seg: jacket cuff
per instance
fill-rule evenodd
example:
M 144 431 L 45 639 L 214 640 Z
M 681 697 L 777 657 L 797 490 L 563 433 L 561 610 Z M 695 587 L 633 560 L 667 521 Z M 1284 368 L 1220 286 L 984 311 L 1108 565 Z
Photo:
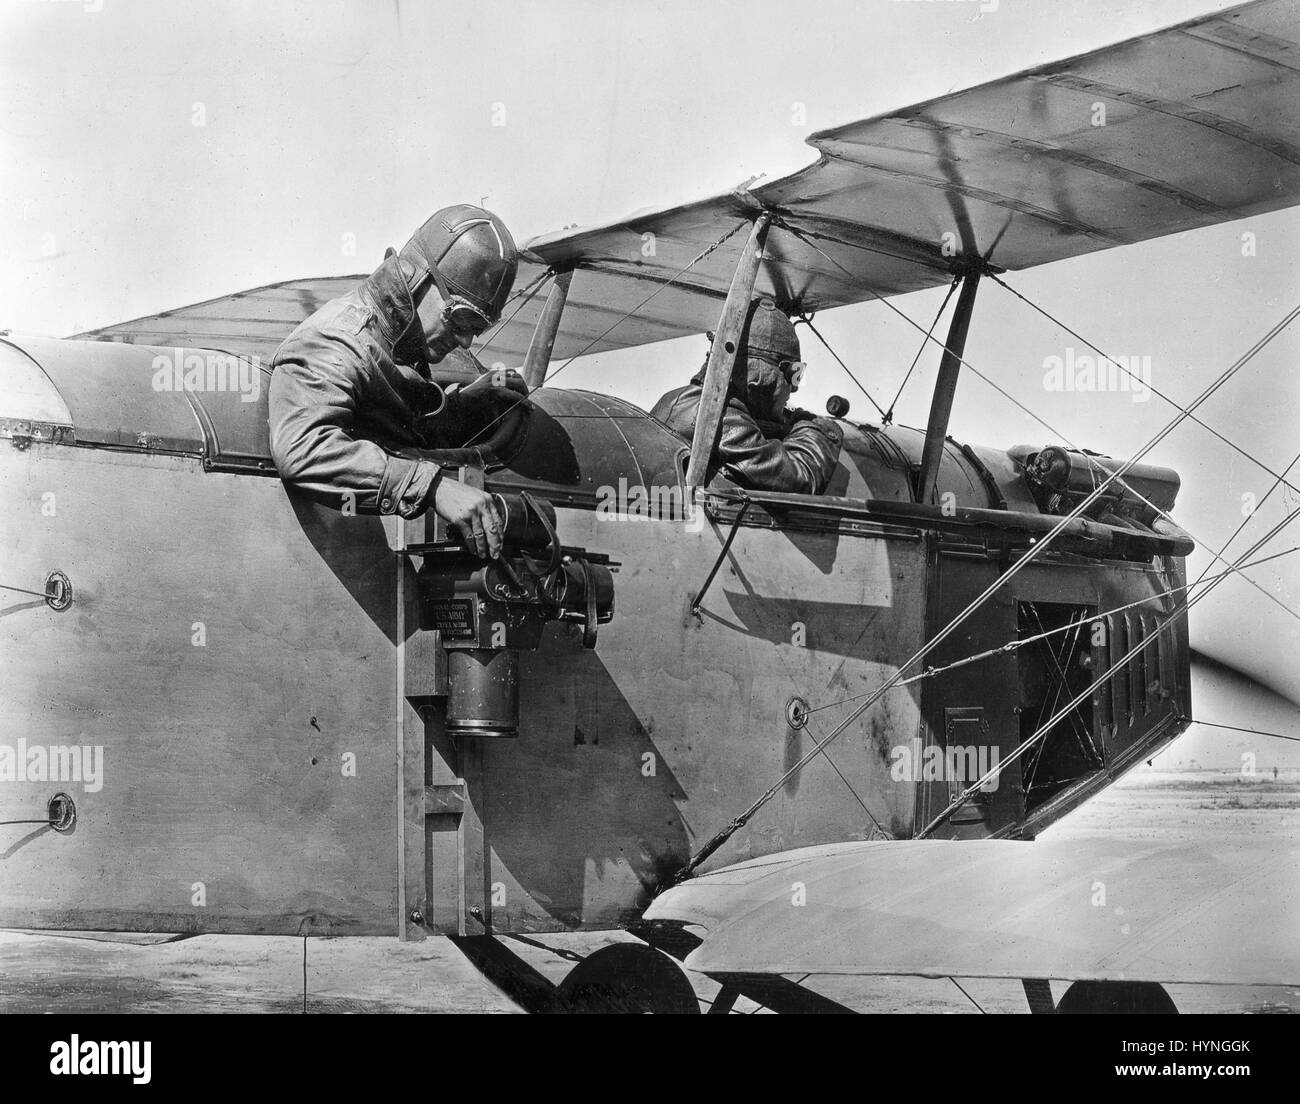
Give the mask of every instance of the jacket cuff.
M 404 518 L 413 518 L 422 513 L 430 504 L 438 482 L 442 476 L 442 469 L 436 464 L 429 461 L 390 457 L 380 484 L 378 507 L 381 514 L 397 514 Z

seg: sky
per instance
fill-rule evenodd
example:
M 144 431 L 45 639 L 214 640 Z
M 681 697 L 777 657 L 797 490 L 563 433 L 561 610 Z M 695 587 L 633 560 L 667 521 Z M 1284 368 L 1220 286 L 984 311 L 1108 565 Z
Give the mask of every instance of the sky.
M 592 224 L 725 191 L 760 173 L 772 179 L 814 161 L 807 135 L 1228 6 L 1211 0 L 904 0 L 623 3 L 606 0 L 456 4 L 436 2 L 191 3 L 154 0 L 0 0 L 0 328 L 63 335 L 283 279 L 367 271 L 440 205 L 480 202 L 501 214 L 519 240 L 574 224 Z M 1151 358 L 1152 383 L 1185 404 L 1300 300 L 1300 212 L 1286 211 L 1062 262 L 1011 276 L 1011 284 L 1108 353 Z M 1080 344 L 988 282 L 981 290 L 965 356 L 1049 424 L 1035 422 L 969 372 L 959 386 L 950 432 L 960 440 L 1002 446 L 1066 441 L 1125 458 L 1175 414 L 1161 399 L 1048 392 L 1043 366 Z M 1193 576 L 1254 508 L 1236 553 L 1300 503 L 1280 490 L 1256 509 L 1272 478 L 1198 427 L 1185 423 L 1147 459 L 1179 471 L 1183 483 L 1175 516 L 1198 540 Z M 1300 702 L 1300 619 L 1238 579 L 1228 579 L 1191 613 L 1194 645 Z M 1299 330 L 1286 332 L 1200 410 L 1205 421 L 1279 472 L 1297 455 Z M 820 315 L 819 329 L 883 406 L 896 393 L 920 337 L 878 303 Z M 647 407 L 699 367 L 703 337 L 581 359 L 555 383 L 612 392 Z M 872 407 L 823 350 L 804 345 L 810 369 L 798 403 L 819 411 L 830 393 L 844 394 L 864 420 Z M 898 402 L 899 422 L 924 426 L 937 358 L 928 351 Z M 1300 573 L 1292 555 L 1254 570 L 1253 578 L 1284 605 L 1300 609 Z M 943 294 L 930 290 L 893 301 L 927 327 Z M 1300 545 L 1300 525 L 1273 541 L 1261 554 Z

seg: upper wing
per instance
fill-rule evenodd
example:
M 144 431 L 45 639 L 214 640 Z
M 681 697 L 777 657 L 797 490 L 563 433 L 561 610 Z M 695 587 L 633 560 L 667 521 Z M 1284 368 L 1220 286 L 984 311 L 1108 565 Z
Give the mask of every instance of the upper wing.
M 761 858 L 695 878 L 658 896 L 644 915 L 651 920 L 673 920 L 705 929 L 703 940 L 684 961 L 687 967 L 709 974 L 905 974 L 932 977 L 1039 978 L 1293 985 L 1300 981 L 1300 880 L 1295 875 L 1300 848 L 1290 843 L 1202 844 L 1089 839 L 1050 841 L 884 841 L 830 845 Z
M 1012 270 L 1286 207 L 1300 202 L 1300 8 L 1292 0 L 1257 1 L 881 116 L 816 133 L 809 140 L 821 155 L 816 164 L 760 187 L 630 218 L 603 227 L 545 235 L 525 243 L 519 288 L 549 267 L 577 267 L 553 356 L 557 359 L 699 333 L 713 326 L 747 235 L 737 232 L 701 259 L 700 255 L 764 206 L 780 218 L 769 234 L 756 289 L 791 311 L 809 312 L 933 286 L 950 280 L 954 254 L 983 257 L 997 267 Z M 270 355 L 278 341 L 318 303 L 358 278 L 284 283 L 80 335 L 224 347 Z M 499 331 L 479 357 L 517 365 L 526 351 L 544 296 L 538 295 Z

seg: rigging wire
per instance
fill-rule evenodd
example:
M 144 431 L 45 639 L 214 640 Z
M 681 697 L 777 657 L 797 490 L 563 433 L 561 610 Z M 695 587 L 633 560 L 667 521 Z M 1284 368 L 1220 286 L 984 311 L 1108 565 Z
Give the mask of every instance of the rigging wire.
M 1006 571 L 896 669 L 867 699 L 833 729 L 824 740 L 794 763 L 781 777 L 737 817 L 729 822 L 697 851 L 674 876 L 674 884 L 684 879 L 719 848 L 782 788 L 787 780 L 796 774 L 841 734 L 877 700 L 902 680 L 905 671 L 936 648 L 991 597 L 1042 552 L 1068 524 L 1079 516 L 1098 498 L 1108 485 L 1135 464 L 1186 417 L 1181 414 L 1167 426 L 1079 503 L 1038 542 L 1025 551 Z M 1196 401 L 1201 402 L 1214 392 L 1212 386 Z M 1221 382 L 1231 377 L 1226 372 Z
M 618 318 L 598 336 L 590 341 L 583 349 L 569 357 L 550 377 L 557 375 L 602 340 L 619 325 L 683 276 L 742 229 L 752 224 L 749 219 L 742 219 L 738 224 L 707 247 L 685 266 L 677 271 L 666 281 L 658 285 L 656 289 Z
M 705 843 L 674 876 L 674 883 L 680 882 L 718 849 L 779 791 L 786 781 L 800 771 L 878 699 L 901 680 L 905 671 L 933 650 L 999 589 L 1024 568 L 1072 522 L 1084 513 L 1110 484 L 1118 480 L 1189 417 L 1193 411 L 1211 397 L 1300 314 L 1300 303 L 1234 363 L 1226 369 L 1185 409 L 1180 408 L 1179 414 L 1099 484 L 1037 543 L 1032 546 L 998 578 L 942 629 L 896 669 L 892 675 L 810 752 L 803 756 L 745 810 Z M 905 314 L 864 283 L 869 291 L 916 328 L 921 328 Z M 851 273 L 812 242 L 807 241 L 811 247 L 847 275 Z M 786 228 L 806 242 L 807 236 L 792 227 Z M 951 815 L 957 805 L 941 816 Z M 959 357 L 959 362 L 971 366 Z
M 1107 354 L 1045 309 L 1016 290 L 994 273 L 988 273 L 993 281 L 1095 352 L 1104 359 L 1115 365 L 1132 378 L 1137 379 L 1164 401 L 1177 408 L 1177 401 L 1168 396 Z M 1216 438 L 1253 463 L 1274 479 L 1282 479 L 1283 484 L 1294 491 L 1300 491 L 1266 464 L 1194 415 L 1191 419 Z
M 1277 738 L 1289 741 L 1300 742 L 1300 736 L 1289 735 L 1206 721 L 1196 718 L 1183 718 L 1194 724 L 1204 725 L 1210 727 Z
M 1282 476 L 1275 477 L 1275 481 L 1258 503 L 1253 511 L 1245 516 L 1225 542 L 1220 550 L 1221 552 L 1234 542 L 1236 538 L 1250 521 L 1258 512 L 1258 508 L 1264 504 L 1273 492 L 1284 482 L 1283 478 L 1300 460 L 1300 453 L 1298 453 L 1283 471 Z M 1208 570 L 1210 565 L 1206 565 L 1196 582 L 1200 582 Z
M 1054 686 L 1051 705 L 1047 705 L 1045 696 L 1040 704 L 1038 719 L 1040 723 L 1045 712 L 1049 713 L 1056 708 L 1062 694 L 1069 690 L 1069 680 L 1066 670 L 1074 661 L 1082 629 L 1080 624 L 1072 638 L 1066 642 L 1067 655 L 1064 665 L 1054 650 L 1050 648 L 1045 649 L 1050 656 L 1055 673 Z M 1092 741 L 1090 733 L 1084 725 L 1081 739 L 1079 719 L 1075 711 L 1068 713 L 1070 731 L 1086 756 L 1090 756 L 1088 762 L 1091 769 L 1101 769 L 1102 758 Z M 1032 791 L 1043 759 L 1041 747 L 1029 771 L 1029 777 L 1022 787 L 1027 795 Z M 1035 603 L 1030 602 L 1027 606 L 1041 629 L 1043 624 Z
M 888 838 L 894 838 L 893 834 L 884 828 L 845 774 L 827 750 L 825 758 L 828 764 L 840 779 L 879 833 Z M 778 652 L 781 663 L 792 685 L 798 688 L 798 682 L 782 655 Z M 813 742 L 817 743 L 817 737 L 809 728 L 808 733 Z M 805 712 L 805 728 L 807 714 Z
M 830 345 L 813 324 L 811 315 L 803 314 L 797 321 L 803 323 L 819 340 L 853 382 L 880 414 L 882 418 L 887 420 L 888 416 L 885 412 Z
M 1142 639 L 1100 676 L 983 776 L 960 794 L 914 838 L 925 839 L 1006 766 L 1015 761 L 1035 743 L 1051 731 L 1061 719 L 1094 693 L 1101 685 L 1123 669 L 1132 658 L 1149 645 L 1149 639 Z M 1177 618 L 1186 617 L 1193 606 L 1212 591 L 1221 581 L 1221 577 L 1159 623 L 1153 635 L 1157 635 Z M 1238 558 L 1243 561 L 1300 515 L 1296 513 L 1288 515 Z
M 962 363 L 967 365 L 977 375 L 1025 413 L 1040 424 L 1060 440 L 1078 452 L 1089 463 L 1094 489 L 1098 486 L 1097 479 L 1099 475 L 1105 475 L 1107 469 L 1103 468 L 1094 457 L 1079 448 L 1068 436 L 1057 429 L 976 369 L 963 359 Z M 1158 506 L 1143 494 L 1123 479 L 1119 479 L 1118 484 L 1154 511 L 1156 515 L 1164 518 L 1173 523 L 1173 518 L 1167 511 Z M 1300 621 L 1300 613 L 1290 607 L 1278 597 L 1266 590 L 1256 581 L 1243 576 L 1248 583 L 1285 612 Z M 1210 553 L 1212 560 L 1222 563 L 1228 563 L 1223 554 L 1233 538 L 1229 539 L 1217 552 L 1213 550 L 1211 543 L 1202 539 L 1183 526 L 1185 532 L 1199 545 L 1206 549 Z M 933 323 L 930 331 L 926 333 L 922 343 L 922 349 L 931 340 L 938 341 L 932 337 Z M 920 326 L 909 318 L 909 322 L 919 330 Z M 1274 488 L 1270 488 L 1269 492 L 1265 495 L 1266 499 Z M 1242 527 L 1242 526 L 1238 526 L 1238 533 Z M 823 338 L 823 344 L 827 344 Z M 830 350 L 834 356 L 834 351 Z M 1203 570 L 1202 575 L 1206 574 Z
M 908 660 L 849 717 L 838 726 L 810 752 L 804 756 L 786 772 L 774 787 L 770 789 L 740 817 L 732 821 L 719 835 L 715 837 L 678 872 L 676 880 L 681 880 L 725 842 L 740 827 L 776 792 L 785 781 L 823 751 L 855 719 L 887 690 L 900 682 L 903 671 L 935 648 L 991 596 L 994 591 L 1006 583 L 1015 574 L 1025 566 L 1063 530 L 1067 524 L 1082 515 L 1111 483 L 1119 482 L 1121 486 L 1127 486 L 1122 478 L 1129 470 L 1185 420 L 1192 417 L 1196 409 L 1216 392 L 1300 314 L 1300 306 L 1296 306 L 1291 313 L 1279 322 L 1236 362 L 1227 369 L 1187 407 L 1181 406 L 1162 394 L 1164 398 L 1178 409 L 1179 415 L 1160 431 L 1116 471 L 1106 472 L 1101 482 L 1095 485 L 1093 490 L 1038 542 L 1025 552 L 1014 565 L 952 621 Z M 746 225 L 749 220 L 742 220 L 737 226 L 725 234 L 666 282 L 662 283 L 649 295 L 617 319 L 604 331 L 571 357 L 552 375 L 556 375 L 579 357 L 583 355 L 616 327 L 683 275 Z M 785 228 L 804 241 L 823 257 L 850 277 L 916 329 L 920 330 L 920 326 L 887 299 L 851 273 L 830 256 L 805 234 L 783 222 Z M 957 360 L 1031 416 L 1055 433 L 1054 429 L 981 372 L 962 357 L 957 356 Z M 1047 730 L 1067 711 L 1078 703 L 1074 701 L 1018 749 L 1006 762 L 1011 761 L 1024 751 L 1035 738 Z M 1226 574 L 1235 573 L 1235 567 L 1230 571 L 1217 576 L 1207 589 L 1190 601 L 1179 611 L 1166 620 L 1166 624 L 1180 613 L 1184 616 L 1191 605 L 1213 589 Z M 985 780 L 981 780 L 961 797 L 934 822 L 925 829 L 923 833 L 931 831 L 957 808 L 964 799 Z M 806 320 L 809 326 L 859 387 L 879 410 L 879 406 L 871 397 L 812 325 L 810 320 Z M 1290 515 L 1251 548 L 1252 552 L 1290 521 L 1294 515 Z M 947 350 L 946 344 L 940 342 L 932 336 L 933 324 L 930 332 L 924 331 L 924 342 L 934 341 Z M 1103 677 L 1107 677 L 1139 650 L 1135 648 Z M 503 417 L 504 413 L 477 433 L 470 443 Z M 1204 425 L 1199 419 L 1195 419 L 1199 424 Z M 1144 496 L 1137 496 L 1147 501 Z
M 648 295 L 621 315 L 603 331 L 570 357 L 558 368 L 548 376 L 548 382 L 601 341 L 618 326 L 632 316 L 664 290 L 673 284 L 751 222 L 743 218 L 737 225 L 725 233 L 669 278 L 660 284 Z M 469 438 L 462 447 L 469 447 L 516 408 L 518 404 L 511 404 L 504 411 Z M 530 395 L 520 401 L 532 402 Z
M 0 584 L 0 589 L 2 589 L 49 599 L 56 596 L 48 591 L 39 592 L 23 588 Z
M 1113 364 L 1131 378 L 1137 379 L 1164 401 L 1178 409 L 1182 409 L 1176 401 L 1133 372 L 1069 326 L 998 277 L 997 273 L 989 273 L 993 281 L 1057 326 L 1090 348 L 1105 360 Z M 1294 490 L 1298 489 L 1285 478 L 1300 459 L 1300 454 L 1280 474 L 1193 414 L 1192 420 L 1273 478 L 1275 482 L 1258 505 L 1262 504 L 1280 484 Z M 1216 553 L 1211 552 L 1213 560 L 1226 563 L 1223 555 L 1252 517 L 1254 513 L 1246 516 Z M 1258 590 L 1286 612 L 1300 620 L 1300 615 L 1256 582 L 1248 580 Z M 1167 512 L 1157 507 L 1132 487 L 1127 488 L 1161 515 L 1172 521 Z M 1094 473 L 1103 469 L 1085 453 Z M 1189 532 L 1198 543 L 1209 550 L 1212 546 Z M 1207 563 L 1199 578 L 1204 578 L 1210 567 Z M 1036 419 L 1053 433 L 1057 432 L 1040 419 Z
M 1079 448 L 1071 440 L 961 356 L 958 361 L 1019 409 L 1075 450 Z M 1241 364 L 1232 366 L 1227 372 L 1233 373 L 1267 344 L 1300 313 L 1300 304 L 1244 355 Z M 869 285 L 861 283 L 865 289 L 920 332 L 922 326 Z M 1290 615 L 1300 620 L 1300 614 L 1253 580 L 1243 576 L 1250 585 Z M 1118 483 L 1160 515 L 1172 521 L 1167 512 L 1161 509 L 1121 478 Z M 1210 395 L 1204 393 L 1186 410 L 1165 396 L 1161 396 L 1187 416 Z M 847 275 L 851 273 L 811 241 L 806 241 L 810 246 Z M 1081 452 L 1093 470 L 1094 480 L 1098 472 L 1107 472 L 1097 461 L 1086 453 Z M 1212 549 L 1211 543 L 1200 539 L 1184 527 L 1191 537 L 1208 550 Z M 933 341 L 947 351 L 947 346 L 927 332 L 924 340 Z M 1219 553 L 1211 552 L 1212 557 L 1220 562 L 1229 562 Z M 792 227 L 785 228 L 805 241 L 804 235 Z M 1212 386 L 1211 394 L 1227 379 L 1222 379 Z
M 932 337 L 933 332 L 941 318 L 953 294 L 961 281 L 961 276 L 955 276 L 931 325 L 925 335 L 910 366 L 891 403 L 888 410 L 883 416 L 883 425 L 892 424 L 894 410 L 910 377 Z
M 503 306 L 507 306 L 516 299 L 526 294 L 531 298 L 537 286 L 547 279 L 555 276 L 557 272 L 553 265 L 544 270 L 525 286 L 514 291 L 508 298 Z
M 1026 646 L 1072 630 L 1080 633 L 1085 625 L 1094 624 L 1102 619 L 1200 585 L 1205 580 L 1204 573 L 1201 579 L 1163 590 L 1114 608 L 1096 613 L 1078 620 L 971 655 L 941 666 L 926 668 L 923 672 L 896 683 L 895 690 L 930 679 L 954 669 L 1000 655 L 1010 654 Z M 1300 545 L 1238 565 L 1209 577 L 1220 579 L 1300 550 Z M 893 837 L 886 831 L 831 758 L 828 750 L 826 759 L 882 834 Z M 806 709 L 805 716 L 860 700 L 872 692 L 867 692 Z M 1088 742 L 1095 756 L 1097 751 L 1088 735 Z M 1059 699 L 1060 685 L 1053 706 Z
M 1078 626 L 1089 624 L 1201 584 L 1204 578 L 1160 591 L 1126 604 L 1103 611 L 1034 635 L 1010 641 L 997 647 L 967 656 L 938 667 L 928 667 L 922 672 L 899 682 L 895 688 L 905 687 L 982 660 L 1013 652 L 1030 644 L 1070 630 Z M 1263 557 L 1213 575 L 1210 579 L 1221 578 L 1270 561 L 1300 550 L 1299 545 L 1286 550 Z M 870 691 L 806 709 L 807 715 L 848 704 L 866 697 Z
M 502 318 L 480 340 L 481 347 L 485 352 L 505 328 L 516 316 L 534 297 L 545 279 L 552 277 L 557 273 L 553 267 L 545 270 L 525 287 L 519 290 L 506 301 L 506 306 L 515 299 L 527 293 L 522 300 L 509 315 Z

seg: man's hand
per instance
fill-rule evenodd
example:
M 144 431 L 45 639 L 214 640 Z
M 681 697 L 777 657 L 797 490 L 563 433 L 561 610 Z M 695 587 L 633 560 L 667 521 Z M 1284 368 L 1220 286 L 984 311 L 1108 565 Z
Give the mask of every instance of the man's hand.
M 467 548 L 482 558 L 497 558 L 500 553 L 502 520 L 498 515 L 492 495 L 444 476 L 437 484 L 434 495 L 433 508 L 437 514 L 458 531 Z

